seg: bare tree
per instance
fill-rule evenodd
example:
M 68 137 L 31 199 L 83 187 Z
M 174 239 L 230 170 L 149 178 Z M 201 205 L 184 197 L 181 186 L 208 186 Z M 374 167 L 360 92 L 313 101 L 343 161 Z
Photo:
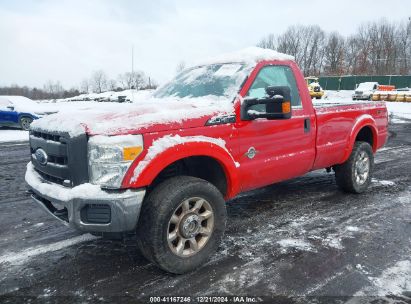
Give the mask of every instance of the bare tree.
M 89 93 L 90 88 L 89 81 L 88 79 L 85 79 L 81 82 L 80 89 L 82 93 L 87 93 L 85 94 Z
M 275 50 L 276 48 L 276 39 L 274 34 L 270 34 L 268 35 L 260 40 L 260 41 L 257 45 L 257 46 L 262 48 L 271 49 Z
M 276 38 L 273 34 L 269 34 L 258 42 L 258 46 L 275 50 L 294 56 L 297 63 L 306 75 L 315 74 L 340 74 L 344 73 L 360 75 L 391 74 L 407 74 L 411 72 L 411 17 L 408 21 L 400 24 L 390 23 L 383 19 L 374 22 L 362 24 L 352 36 L 345 38 L 336 32 L 327 34 L 317 25 L 304 26 L 300 25 L 288 27 L 285 32 L 281 34 Z
M 107 85 L 107 77 L 104 71 L 100 70 L 94 72 L 91 78 L 91 85 L 94 93 L 100 93 L 102 92 L 106 89 Z
M 176 68 L 176 72 L 177 74 L 183 71 L 186 67 L 186 63 L 184 61 L 180 61 L 177 66 Z
M 50 80 L 44 85 L 44 91 L 49 94 L 50 97 L 55 99 L 56 98 L 62 98 L 64 94 L 64 89 L 59 80 L 54 82 Z
M 117 88 L 117 84 L 116 80 L 112 79 L 111 79 L 107 81 L 107 89 L 111 91 L 115 91 Z
M 344 73 L 344 57 L 346 45 L 344 37 L 337 32 L 333 32 L 327 36 L 324 52 L 324 73 L 332 75 L 340 75 Z
M 147 79 L 143 71 L 136 71 L 132 73 L 131 72 L 127 72 L 119 75 L 118 79 L 123 89 L 141 89 L 141 88 L 146 86 L 147 84 Z

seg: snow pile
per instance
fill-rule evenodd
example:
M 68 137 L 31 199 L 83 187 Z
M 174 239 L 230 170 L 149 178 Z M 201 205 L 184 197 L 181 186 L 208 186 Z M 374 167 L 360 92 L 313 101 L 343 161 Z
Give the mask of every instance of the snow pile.
M 254 64 L 260 61 L 267 60 L 294 60 L 293 56 L 281 53 L 270 49 L 266 49 L 257 47 L 249 47 L 235 52 L 233 52 L 219 55 L 208 59 L 197 64 L 198 65 L 203 65 L 225 63 L 232 63 L 237 62 Z
M 142 99 L 149 98 L 154 91 L 154 90 L 150 89 L 144 90 L 128 89 L 121 91 L 110 91 L 99 93 L 87 93 L 72 97 L 63 99 L 49 100 L 43 100 L 43 102 L 57 102 L 57 103 L 61 102 L 84 101 L 93 101 L 114 102 L 119 102 L 119 97 L 123 97 L 123 101 L 128 102 L 134 102 L 138 101 Z
M 133 132 L 138 132 L 145 128 L 155 125 L 175 123 L 181 124 L 190 119 L 195 119 L 210 116 L 216 114 L 231 114 L 235 112 L 231 101 L 224 97 L 206 96 L 199 98 L 153 98 L 133 104 L 120 104 L 116 103 L 98 104 L 98 107 L 90 107 L 81 111 L 72 112 L 70 116 L 66 111 L 45 117 L 32 123 L 32 129 L 37 130 L 67 132 L 74 137 L 84 133 L 106 135 Z
M 148 148 L 148 152 L 143 160 L 139 162 L 138 166 L 135 168 L 133 176 L 131 180 L 132 182 L 136 181 L 139 176 L 151 161 L 158 155 L 170 148 L 177 145 L 193 142 L 204 142 L 212 144 L 219 146 L 224 149 L 227 153 L 231 155 L 225 146 L 225 141 L 219 138 L 219 139 L 203 136 L 192 136 L 182 137 L 178 135 L 173 136 L 165 136 L 154 141 L 150 147 Z
M 313 102 L 317 103 L 328 102 L 326 101 L 335 102 L 347 102 L 351 103 L 356 101 L 352 101 L 352 96 L 355 92 L 352 90 L 342 90 L 340 91 L 326 90 L 323 99 L 319 100 L 313 100 Z
M 28 131 L 14 130 L 4 130 L 0 128 L 0 142 L 9 142 L 24 141 L 28 141 L 29 137 L 29 133 Z

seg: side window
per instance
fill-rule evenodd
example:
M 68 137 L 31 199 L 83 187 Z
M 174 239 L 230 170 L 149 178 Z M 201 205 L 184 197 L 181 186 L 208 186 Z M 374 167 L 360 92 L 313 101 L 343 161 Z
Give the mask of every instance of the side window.
M 246 96 L 253 98 L 262 98 L 266 97 L 265 88 L 271 86 L 289 86 L 291 93 L 291 101 L 292 107 L 301 107 L 301 100 L 295 79 L 292 70 L 287 66 L 267 66 L 262 68 L 255 79 Z M 250 108 L 252 109 L 261 112 L 265 111 L 264 105 L 257 105 Z
M 9 101 L 6 99 L 0 98 L 0 110 L 7 110 L 7 106 L 10 106 L 11 105 Z

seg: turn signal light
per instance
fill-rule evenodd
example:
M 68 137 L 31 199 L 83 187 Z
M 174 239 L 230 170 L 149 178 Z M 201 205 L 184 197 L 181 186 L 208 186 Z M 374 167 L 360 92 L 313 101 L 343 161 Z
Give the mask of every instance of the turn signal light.
M 138 146 L 134 146 L 136 147 L 124 147 L 123 150 L 123 160 L 126 161 L 131 161 L 133 160 L 142 152 L 143 148 L 144 147 Z
M 291 105 L 290 101 L 284 101 L 282 104 L 282 113 L 290 113 L 291 111 Z

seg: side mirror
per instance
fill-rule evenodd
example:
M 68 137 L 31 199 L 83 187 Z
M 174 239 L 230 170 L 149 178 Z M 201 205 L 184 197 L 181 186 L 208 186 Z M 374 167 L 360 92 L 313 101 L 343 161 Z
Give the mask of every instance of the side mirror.
M 10 105 L 11 106 L 7 106 L 6 108 L 11 111 L 14 111 L 15 109 L 15 107 Z
M 253 120 L 259 118 L 265 118 L 270 120 L 279 119 L 287 119 L 291 118 L 292 114 L 291 105 L 291 99 L 290 88 L 285 86 L 273 86 L 265 88 L 267 96 L 263 98 L 245 98 L 241 106 L 241 120 Z M 266 111 L 259 112 L 250 108 L 255 105 L 260 105 Z

